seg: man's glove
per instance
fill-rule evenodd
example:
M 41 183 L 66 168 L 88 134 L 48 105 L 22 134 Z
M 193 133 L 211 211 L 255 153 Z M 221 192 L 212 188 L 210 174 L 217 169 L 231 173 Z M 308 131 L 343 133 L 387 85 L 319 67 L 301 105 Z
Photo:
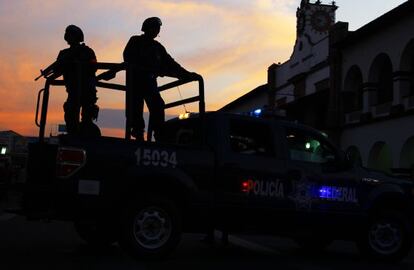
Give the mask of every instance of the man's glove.
M 116 71 L 109 70 L 109 71 L 104 72 L 97 76 L 97 80 L 102 79 L 106 81 L 110 80 L 116 77 Z

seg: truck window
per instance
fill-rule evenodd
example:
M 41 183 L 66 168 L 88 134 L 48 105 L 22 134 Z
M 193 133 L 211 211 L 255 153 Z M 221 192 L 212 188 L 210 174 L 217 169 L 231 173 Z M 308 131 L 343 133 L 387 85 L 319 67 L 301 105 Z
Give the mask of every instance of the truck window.
M 167 143 L 192 146 L 199 145 L 201 142 L 201 137 L 200 133 L 201 131 L 201 127 L 200 122 L 196 119 L 187 119 L 189 120 L 178 121 L 170 123 L 166 122 L 164 127 L 165 131 L 165 135 L 161 142 Z
M 251 122 L 245 121 L 231 120 L 230 125 L 230 129 L 229 138 L 231 151 L 241 154 L 252 155 L 270 156 L 274 153 L 272 140 L 271 139 L 271 131 L 270 126 L 264 123 Z
M 311 134 L 307 134 L 306 132 L 301 130 L 289 129 L 287 132 L 287 142 L 290 158 L 292 160 L 309 162 L 316 163 L 324 163 L 335 160 L 336 155 L 334 150 L 331 146 L 321 139 Z

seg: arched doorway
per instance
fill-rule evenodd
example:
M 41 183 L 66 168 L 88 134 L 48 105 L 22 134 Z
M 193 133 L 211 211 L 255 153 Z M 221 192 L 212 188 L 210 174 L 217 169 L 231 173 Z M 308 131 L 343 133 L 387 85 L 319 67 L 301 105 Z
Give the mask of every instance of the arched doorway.
M 391 151 L 388 145 L 384 142 L 376 142 L 370 151 L 368 160 L 368 164 L 367 164 L 369 168 L 380 170 L 386 172 L 391 172 L 391 169 L 393 166 L 392 156 Z

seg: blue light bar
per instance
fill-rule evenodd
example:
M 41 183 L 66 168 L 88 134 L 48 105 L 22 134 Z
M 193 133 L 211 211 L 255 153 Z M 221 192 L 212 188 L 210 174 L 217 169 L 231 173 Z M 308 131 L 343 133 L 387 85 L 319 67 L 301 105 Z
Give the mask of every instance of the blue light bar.
M 330 187 L 322 186 L 319 190 L 319 197 L 322 198 L 331 198 L 332 196 L 332 188 Z
M 342 191 L 340 188 L 331 186 L 321 186 L 319 190 L 319 198 L 324 199 L 332 200 L 336 200 L 342 198 Z
M 253 112 L 254 115 L 256 116 L 260 116 L 262 112 L 262 109 L 258 108 L 260 109 L 255 109 Z

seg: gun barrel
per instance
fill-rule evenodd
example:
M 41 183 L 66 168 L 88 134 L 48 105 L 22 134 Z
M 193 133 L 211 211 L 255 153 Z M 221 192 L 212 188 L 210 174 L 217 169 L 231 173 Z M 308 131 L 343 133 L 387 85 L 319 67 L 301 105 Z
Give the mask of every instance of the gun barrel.
M 34 79 L 34 81 L 36 81 L 42 77 L 43 76 L 42 72 L 39 76 Z

